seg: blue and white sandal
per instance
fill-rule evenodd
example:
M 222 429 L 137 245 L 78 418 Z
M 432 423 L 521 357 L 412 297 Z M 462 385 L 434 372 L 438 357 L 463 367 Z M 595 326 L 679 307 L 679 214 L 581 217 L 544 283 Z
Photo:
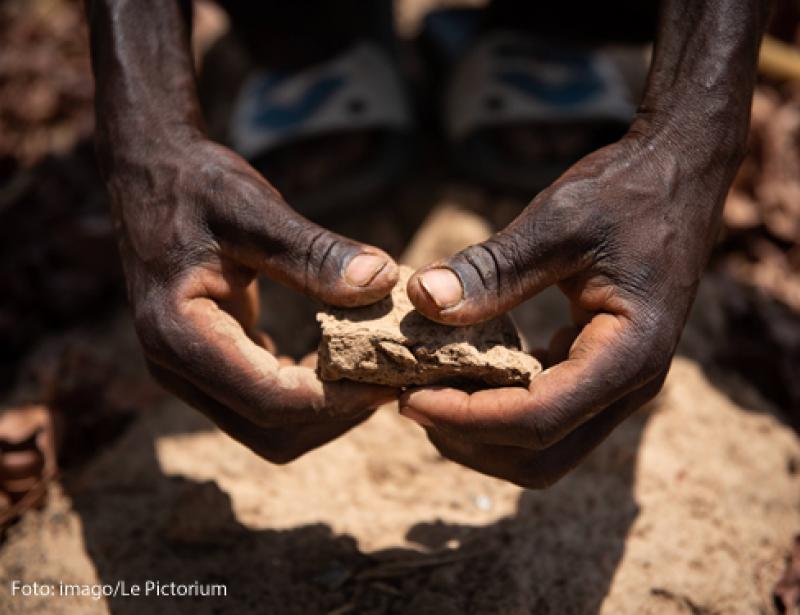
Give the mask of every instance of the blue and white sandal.
M 375 43 L 362 42 L 325 62 L 294 72 L 262 70 L 251 75 L 242 88 L 235 104 L 231 122 L 230 139 L 233 147 L 251 162 L 282 191 L 296 208 L 307 215 L 319 217 L 363 202 L 402 177 L 410 165 L 414 126 L 406 89 L 388 53 Z M 329 159 L 335 159 L 350 138 L 361 133 L 371 135 L 369 150 L 362 161 L 346 172 L 333 174 L 323 185 L 309 191 L 295 189 L 281 180 L 280 165 L 274 161 L 289 147 L 323 141 Z
M 428 22 L 427 36 L 434 41 L 438 57 L 446 60 L 449 77 L 441 101 L 444 133 L 449 143 L 452 161 L 465 176 L 507 189 L 523 192 L 528 197 L 548 185 L 573 163 L 591 151 L 614 141 L 624 134 L 636 110 L 635 100 L 646 76 L 647 60 L 644 48 L 632 46 L 587 49 L 550 45 L 531 35 L 515 31 L 492 31 L 482 34 L 474 16 L 442 14 Z

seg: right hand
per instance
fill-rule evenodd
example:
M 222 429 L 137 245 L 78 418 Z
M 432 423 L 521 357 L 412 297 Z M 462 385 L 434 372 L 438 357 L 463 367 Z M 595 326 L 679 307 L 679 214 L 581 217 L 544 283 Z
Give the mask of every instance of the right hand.
M 348 382 L 322 383 L 310 367 L 281 365 L 271 352 L 268 338 L 255 329 L 258 315 L 256 276 L 259 272 L 327 304 L 346 307 L 368 305 L 388 295 L 398 278 L 397 266 L 385 252 L 344 238 L 313 224 L 292 210 L 274 188 L 238 155 L 194 132 L 114 153 L 113 162 L 104 167 L 136 327 L 150 370 L 161 384 L 209 416 L 224 431 L 270 461 L 282 464 L 336 437 L 369 416 L 377 406 L 398 397 L 396 389 Z

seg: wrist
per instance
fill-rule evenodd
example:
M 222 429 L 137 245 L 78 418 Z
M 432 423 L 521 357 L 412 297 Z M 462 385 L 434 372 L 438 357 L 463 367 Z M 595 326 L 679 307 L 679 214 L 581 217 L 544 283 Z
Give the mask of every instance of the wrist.
M 645 93 L 633 126 L 633 132 L 652 139 L 662 139 L 675 150 L 684 152 L 690 162 L 713 161 L 724 166 L 737 166 L 746 148 L 752 92 L 755 84 L 759 44 L 767 19 L 770 0 L 663 0 L 660 9 L 659 27 Z
M 717 165 L 721 168 L 738 168 L 747 150 L 750 108 L 738 109 L 721 101 L 716 101 L 700 110 L 688 110 L 678 102 L 663 101 L 659 109 L 640 109 L 631 125 L 629 134 L 634 137 L 650 151 L 659 152 L 667 150 L 683 157 L 684 164 L 699 166 Z
M 205 138 L 204 134 L 194 126 L 182 122 L 168 123 L 162 119 L 157 123 L 146 123 L 145 119 L 140 117 L 122 127 L 114 125 L 97 126 L 94 137 L 96 156 L 101 174 L 107 182 L 113 174 L 132 172 L 136 169 L 151 169 L 163 162 L 172 165 L 186 157 L 187 149 L 194 143 Z
M 101 162 L 105 160 L 111 162 L 120 158 L 141 159 L 150 158 L 155 160 L 166 155 L 172 155 L 205 137 L 205 133 L 195 121 L 183 117 L 150 113 L 144 110 L 134 113 L 128 113 L 121 109 L 115 109 L 101 118 L 102 111 L 98 108 L 94 139 L 96 150 Z
M 191 3 L 184 0 L 93 0 L 86 5 L 91 37 L 92 66 L 95 77 L 96 138 L 98 153 L 110 160 L 119 155 L 126 156 L 143 152 L 151 153 L 202 132 L 202 118 L 196 94 L 194 69 L 190 49 L 190 35 L 189 18 Z

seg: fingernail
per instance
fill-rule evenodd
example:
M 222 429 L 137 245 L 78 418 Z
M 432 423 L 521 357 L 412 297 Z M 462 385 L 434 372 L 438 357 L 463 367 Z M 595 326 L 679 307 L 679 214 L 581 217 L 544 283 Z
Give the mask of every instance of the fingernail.
M 400 414 L 416 422 L 424 427 L 434 427 L 434 424 L 425 416 L 414 409 L 406 406 L 400 408 Z
M 347 282 L 352 285 L 361 287 L 368 286 L 378 274 L 385 267 L 387 262 L 385 257 L 373 254 L 363 253 L 357 255 L 351 260 L 346 269 L 344 275 Z
M 463 289 L 459 278 L 452 270 L 443 268 L 429 270 L 419 277 L 419 284 L 423 290 L 440 309 L 450 308 L 458 304 L 463 299 Z

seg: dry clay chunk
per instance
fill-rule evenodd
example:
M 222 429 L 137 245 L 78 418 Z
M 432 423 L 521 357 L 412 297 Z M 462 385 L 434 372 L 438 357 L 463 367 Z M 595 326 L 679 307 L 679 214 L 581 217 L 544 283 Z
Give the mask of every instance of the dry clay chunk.
M 329 308 L 316 316 L 322 327 L 322 338 L 319 350 L 319 372 L 323 380 L 345 379 L 394 386 L 423 385 L 458 380 L 468 380 L 492 386 L 528 385 L 531 379 L 542 370 L 537 360 L 521 350 L 520 338 L 511 319 L 507 315 L 478 325 L 454 327 L 434 323 L 415 310 L 406 293 L 406 285 L 413 270 L 401 266 L 399 280 L 389 297 L 371 306 L 347 309 Z

